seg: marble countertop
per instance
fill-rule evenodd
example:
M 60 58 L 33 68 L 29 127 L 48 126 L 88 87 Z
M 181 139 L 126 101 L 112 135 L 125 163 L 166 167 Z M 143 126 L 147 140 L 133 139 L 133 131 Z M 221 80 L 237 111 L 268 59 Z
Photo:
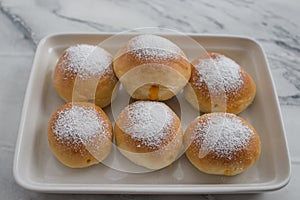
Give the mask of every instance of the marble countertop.
M 289 184 L 281 190 L 259 194 L 220 195 L 164 196 L 164 199 L 261 199 L 300 199 L 299 189 L 300 183 L 300 148 L 299 144 L 300 116 L 300 26 L 298 18 L 300 7 L 300 2 L 296 0 L 283 1 L 279 0 L 265 0 L 261 1 L 249 0 L 236 1 L 232 0 L 225 1 L 209 0 L 194 1 L 182 0 L 151 1 L 119 0 L 90 0 L 86 1 L 82 0 L 75 1 L 69 0 L 30 0 L 26 1 L 16 0 L 0 0 L 0 109 L 0 125 L 1 129 L 0 154 L 0 198 L 4 200 L 9 199 L 110 199 L 134 199 L 143 197 L 145 199 L 161 199 L 161 196 L 109 195 L 82 195 L 48 194 L 38 193 L 21 188 L 14 180 L 12 170 L 15 145 L 21 113 L 22 105 L 36 47 L 40 39 L 49 34 L 63 32 L 119 32 L 134 28 L 147 26 L 158 27 L 165 27 L 187 33 L 226 34 L 242 35 L 252 37 L 261 43 L 267 54 L 279 99 L 289 145 L 292 165 L 292 176 Z

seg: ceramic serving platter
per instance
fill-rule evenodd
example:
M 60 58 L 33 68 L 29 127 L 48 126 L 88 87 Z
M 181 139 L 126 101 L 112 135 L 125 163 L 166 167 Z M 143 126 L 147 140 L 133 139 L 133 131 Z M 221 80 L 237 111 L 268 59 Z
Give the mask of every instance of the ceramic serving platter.
M 189 194 L 212 193 L 244 193 L 261 192 L 280 189 L 288 183 L 290 176 L 290 163 L 285 134 L 277 97 L 267 60 L 261 45 L 255 40 L 240 36 L 208 35 L 189 35 L 188 39 L 182 35 L 163 35 L 180 46 L 187 55 L 189 59 L 193 59 L 205 50 L 209 52 L 219 52 L 230 57 L 243 67 L 253 78 L 257 86 L 257 93 L 253 104 L 240 115 L 252 124 L 260 135 L 262 148 L 261 157 L 255 165 L 245 172 L 239 175 L 231 177 L 204 174 L 200 172 L 190 164 L 184 154 L 170 166 L 154 172 L 134 173 L 129 170 L 123 170 L 127 167 L 130 168 L 132 164 L 126 159 L 117 154 L 116 148 L 104 163 L 83 169 L 71 169 L 58 162 L 52 154 L 48 145 L 47 136 L 47 124 L 51 115 L 58 107 L 64 103 L 56 93 L 52 84 L 53 71 L 58 58 L 66 47 L 77 44 L 99 44 L 114 55 L 120 46 L 131 38 L 131 34 L 114 37 L 109 34 L 55 34 L 42 39 L 37 49 L 26 93 L 16 147 L 14 163 L 14 176 L 17 182 L 25 188 L 36 191 L 62 193 L 116 193 L 161 194 Z M 181 93 L 174 99 L 166 103 L 174 110 L 179 107 L 183 130 L 198 113 L 184 100 Z M 121 86 L 114 103 L 117 114 L 129 101 Z M 104 109 L 114 124 L 114 116 L 111 107 Z M 114 167 L 109 167 L 110 163 Z

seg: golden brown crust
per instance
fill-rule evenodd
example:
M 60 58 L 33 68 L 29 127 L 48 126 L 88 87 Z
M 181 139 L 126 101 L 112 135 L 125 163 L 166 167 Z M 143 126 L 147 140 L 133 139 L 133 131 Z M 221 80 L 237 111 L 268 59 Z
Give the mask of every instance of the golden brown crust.
M 53 153 L 58 160 L 65 165 L 72 168 L 82 168 L 90 166 L 98 163 L 102 161 L 109 153 L 111 149 L 112 143 L 112 127 L 111 123 L 108 118 L 104 112 L 101 108 L 90 103 L 82 102 L 76 102 L 66 104 L 58 108 L 52 115 L 48 124 L 48 140 L 50 148 Z M 97 133 L 93 138 L 93 140 L 85 144 L 81 141 L 74 142 L 73 138 L 58 139 L 57 135 L 55 134 L 53 129 L 56 122 L 58 118 L 58 113 L 64 110 L 71 108 L 73 105 L 96 110 L 100 119 L 103 120 L 103 127 L 108 134 L 104 136 L 102 132 Z
M 205 173 L 211 174 L 231 176 L 236 175 L 243 172 L 252 166 L 259 158 L 261 151 L 261 144 L 259 136 L 254 128 L 246 121 L 240 117 L 236 116 L 235 117 L 241 120 L 243 124 L 251 129 L 253 133 L 253 135 L 247 145 L 247 147 L 236 151 L 232 153 L 230 158 L 226 157 L 221 157 L 217 154 L 211 151 L 202 158 L 199 157 L 199 153 L 201 150 L 201 144 L 197 141 L 193 139 L 196 133 L 193 131 L 196 124 L 200 123 L 205 124 L 210 116 L 211 118 L 213 114 L 219 114 L 217 113 L 212 113 L 203 115 L 195 119 L 189 126 L 186 131 L 184 135 L 184 146 L 186 150 L 185 153 L 190 162 L 199 170 Z
M 99 77 L 100 76 L 90 76 L 87 80 L 76 79 L 77 73 L 69 71 L 64 70 L 60 67 L 64 61 L 68 66 L 68 61 L 66 58 L 68 52 L 64 51 L 57 63 L 55 68 L 53 80 L 54 87 L 57 92 L 62 99 L 67 102 L 76 101 L 82 101 L 91 102 L 95 101 L 94 103 L 99 106 L 103 108 L 110 104 L 113 95 L 113 91 L 118 80 L 113 71 L 112 65 L 109 66 L 111 69 L 109 73 L 105 73 Z M 76 87 L 83 92 L 81 96 L 77 95 L 73 100 L 73 92 L 75 81 L 78 81 Z
M 237 90 L 233 91 L 225 91 L 226 97 L 219 97 L 221 104 L 224 100 L 220 99 L 222 98 L 226 98 L 226 108 L 224 108 L 224 105 L 218 105 L 218 103 L 212 103 L 215 105 L 212 105 L 211 93 L 208 88 L 208 86 L 204 83 L 200 84 L 195 82 L 200 79 L 199 74 L 195 68 L 195 67 L 202 59 L 206 59 L 210 56 L 212 59 L 221 54 L 211 53 L 207 55 L 202 55 L 193 61 L 191 76 L 189 83 L 185 88 L 185 97 L 190 104 L 195 108 L 199 110 L 204 113 L 215 112 L 228 112 L 232 113 L 237 114 L 241 112 L 247 108 L 253 101 L 255 97 L 256 91 L 256 86 L 251 76 L 240 66 L 241 79 L 243 83 Z M 217 96 L 213 98 L 218 98 Z
M 136 53 L 131 51 L 127 44 L 125 47 L 121 48 L 117 54 L 118 55 L 114 61 L 114 70 L 118 78 L 120 78 L 126 73 L 132 69 L 138 66 L 148 64 L 150 63 L 154 65 L 155 64 L 159 64 L 168 66 L 177 71 L 184 77 L 188 80 L 190 77 L 191 69 L 191 65 L 182 51 L 179 52 L 177 57 L 173 57 L 161 59 L 147 58 L 137 58 Z
M 172 120 L 172 124 L 171 128 L 165 129 L 163 131 L 166 136 L 163 140 L 160 146 L 149 146 L 145 144 L 140 140 L 135 139 L 131 137 L 131 135 L 127 133 L 119 127 L 124 127 L 124 125 L 130 123 L 128 117 L 128 108 L 137 103 L 141 102 L 142 101 L 137 101 L 129 105 L 118 117 L 114 127 L 114 131 L 116 139 L 117 146 L 122 149 L 139 153 L 144 153 L 156 151 L 166 146 L 171 142 L 177 137 L 176 132 L 181 129 L 181 126 L 180 121 L 176 114 L 169 108 L 168 108 L 171 112 L 173 117 Z
M 116 75 L 120 80 L 125 87 L 128 92 L 133 98 L 143 100 L 165 100 L 169 99 L 179 92 L 189 80 L 191 73 L 191 64 L 187 59 L 184 53 L 178 48 L 179 52 L 177 56 L 162 59 L 137 57 L 138 51 L 131 51 L 128 43 L 120 49 L 114 61 L 114 65 L 113 67 Z M 126 80 L 133 77 L 138 79 L 139 73 L 145 73 L 152 77 L 148 80 L 143 79 L 137 80 L 133 83 L 132 80 Z M 155 98 L 151 97 L 151 87 L 158 87 L 159 89 L 158 94 Z M 133 69 L 137 71 L 132 74 L 128 75 L 128 78 L 126 76 L 127 72 L 133 71 Z M 143 66 L 147 66 L 147 67 L 138 71 L 137 68 Z M 168 77 L 172 77 L 173 81 L 168 79 Z
M 169 108 L 173 116 L 171 128 L 170 126 L 165 132 L 165 136 L 161 143 L 157 146 L 148 145 L 142 141 L 134 138 L 128 133 L 121 129 L 120 127 L 124 127 L 124 124 L 128 124 L 128 106 L 121 113 L 118 117 L 114 127 L 114 133 L 116 141 L 118 148 L 123 155 L 133 162 L 141 166 L 151 169 L 159 169 L 167 166 L 171 164 L 176 158 L 181 148 L 183 139 L 181 126 L 180 121 L 176 114 Z M 137 101 L 133 104 L 138 103 Z M 132 104 L 128 105 L 131 106 Z

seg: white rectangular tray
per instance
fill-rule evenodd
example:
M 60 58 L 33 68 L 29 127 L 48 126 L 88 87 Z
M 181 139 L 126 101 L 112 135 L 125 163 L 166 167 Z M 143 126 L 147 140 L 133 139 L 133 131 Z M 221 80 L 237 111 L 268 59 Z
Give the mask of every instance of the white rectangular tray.
M 220 52 L 236 60 L 254 79 L 257 85 L 257 93 L 254 103 L 240 115 L 253 125 L 259 133 L 262 144 L 262 151 L 260 159 L 252 168 L 240 175 L 231 177 L 208 175 L 198 172 L 187 160 L 184 155 L 170 167 L 155 172 L 140 174 L 125 173 L 112 169 L 101 164 L 84 169 L 71 169 L 64 166 L 55 159 L 50 150 L 47 140 L 47 124 L 51 115 L 63 102 L 56 93 L 52 85 L 52 76 L 56 61 L 64 49 L 72 45 L 86 43 L 95 45 L 112 36 L 108 34 L 61 34 L 59 35 L 52 35 L 42 39 L 37 49 L 26 94 L 16 147 L 14 163 L 14 176 L 17 182 L 23 187 L 31 190 L 47 192 L 86 193 L 129 193 L 166 194 L 225 193 L 260 192 L 279 189 L 288 183 L 290 176 L 290 161 L 280 110 L 269 67 L 261 46 L 255 41 L 246 37 L 234 36 L 198 35 L 189 35 L 209 51 Z M 180 47 L 186 52 L 197 55 L 198 51 L 183 43 Z M 107 50 L 115 53 L 118 44 L 112 45 Z M 182 42 L 180 37 L 173 36 L 173 41 Z M 190 122 L 183 122 L 183 129 Z

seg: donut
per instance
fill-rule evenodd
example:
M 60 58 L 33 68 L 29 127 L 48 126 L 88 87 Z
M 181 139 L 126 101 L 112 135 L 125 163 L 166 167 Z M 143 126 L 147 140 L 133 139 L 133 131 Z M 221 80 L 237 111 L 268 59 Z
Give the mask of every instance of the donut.
M 180 151 L 181 151 L 183 138 L 180 120 L 174 112 L 166 105 L 164 103 L 152 101 L 137 101 L 124 108 L 117 118 L 114 128 L 114 131 L 116 144 L 120 152 L 132 162 L 140 166 L 150 169 L 156 170 L 167 166 L 174 162 Z
M 111 103 L 112 95 L 115 86 L 118 81 L 112 69 L 113 58 L 109 53 L 100 47 L 91 45 L 79 44 L 68 48 L 63 52 L 58 61 L 55 68 L 53 79 L 54 88 L 62 99 L 68 102 L 74 101 L 79 102 L 91 102 L 103 108 Z
M 261 144 L 259 136 L 256 131 L 248 122 L 234 114 L 228 113 L 214 112 L 216 113 L 210 113 L 197 117 L 187 128 L 184 135 L 184 139 L 185 155 L 194 166 L 199 170 L 205 173 L 210 174 L 231 176 L 239 174 L 243 172 L 253 165 L 259 158 L 261 150 Z
M 156 35 L 141 35 L 134 37 L 130 40 L 119 50 L 115 59 L 114 60 L 114 72 L 131 97 L 141 100 L 166 100 L 171 98 L 179 92 L 187 83 L 190 77 L 191 71 L 191 65 L 182 50 L 178 46 L 167 39 Z
M 201 55 L 192 62 L 192 68 L 191 77 L 187 85 L 184 90 L 184 95 L 187 101 L 195 108 L 204 113 L 215 112 L 228 112 L 238 114 L 248 107 L 253 102 L 256 92 L 256 86 L 251 76 L 233 60 L 223 55 L 216 53 L 212 53 L 205 55 Z
M 79 102 L 77 103 L 68 103 L 58 108 L 52 115 L 48 124 L 48 140 L 50 148 L 56 158 L 63 164 L 72 168 L 84 168 L 101 162 L 110 152 L 112 144 L 112 125 L 108 118 L 101 108 L 93 104 L 85 102 Z

